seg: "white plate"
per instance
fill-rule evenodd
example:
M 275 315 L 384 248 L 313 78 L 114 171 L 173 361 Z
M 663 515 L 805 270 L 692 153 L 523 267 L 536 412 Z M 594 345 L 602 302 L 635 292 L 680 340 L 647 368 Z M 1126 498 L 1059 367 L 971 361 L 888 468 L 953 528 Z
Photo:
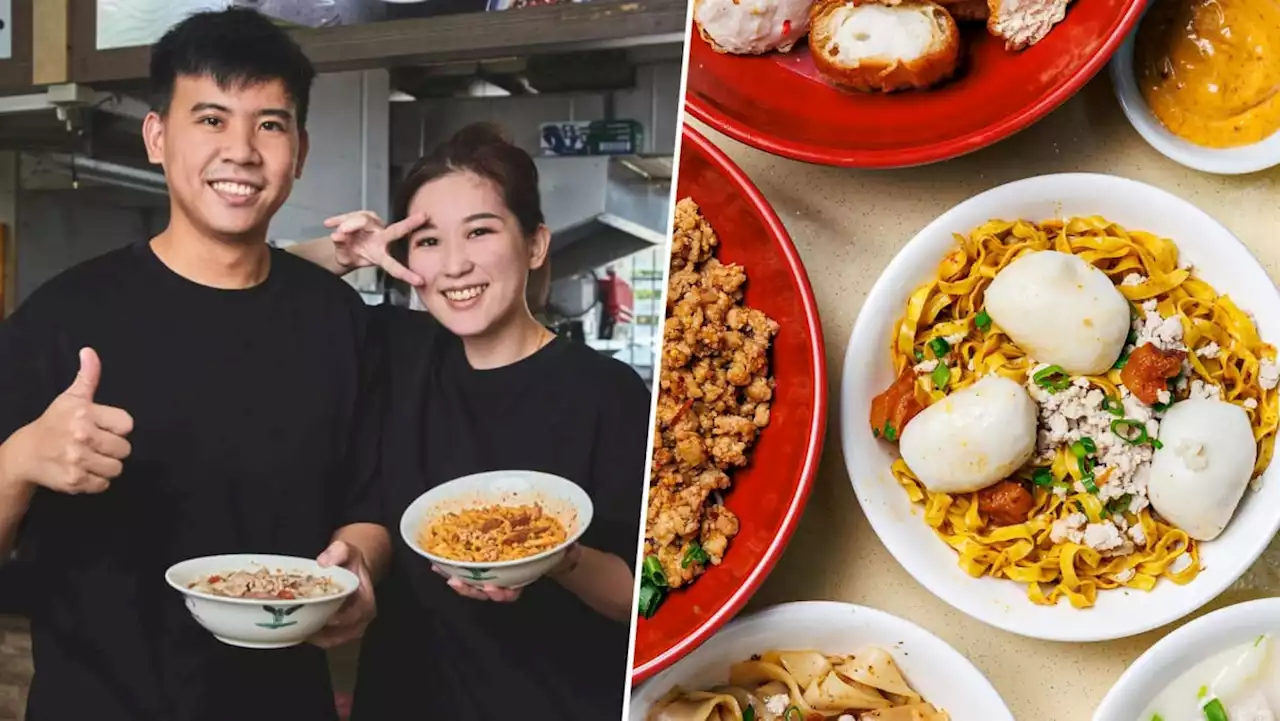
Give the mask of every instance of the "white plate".
M 1263 475 L 1260 490 L 1248 492 L 1224 534 L 1199 548 L 1205 569 L 1186 587 L 1162 580 L 1152 592 L 1123 589 L 1099 592 L 1093 609 L 1075 609 L 1064 599 L 1051 608 L 1030 603 L 1023 584 L 1003 579 L 971 578 L 957 565 L 957 554 L 930 529 L 889 470 L 897 450 L 873 437 L 868 422 L 871 399 L 894 380 L 889 350 L 893 325 L 902 315 L 911 292 L 934 275 L 938 263 L 954 246 L 953 233 L 964 234 L 993 218 L 1040 220 L 1077 215 L 1101 215 L 1130 229 L 1140 229 L 1171 238 L 1199 276 L 1256 316 L 1262 338 L 1274 343 L 1280 336 L 1280 295 L 1262 267 L 1237 238 L 1207 214 L 1170 193 L 1142 183 L 1113 176 L 1092 174 L 1064 174 L 1035 177 L 1001 186 L 967 200 L 932 222 L 904 246 L 874 285 L 858 317 L 846 353 L 841 393 L 842 447 L 849 475 L 862 509 L 885 546 L 915 579 L 953 607 L 985 623 L 1023 636 L 1062 641 L 1095 641 L 1126 637 L 1160 627 L 1194 611 L 1226 589 L 1255 561 L 1280 526 L 1280 464 L 1273 463 Z
M 1160 692 L 1199 662 L 1223 651 L 1252 642 L 1260 635 L 1280 633 L 1280 599 L 1271 598 L 1238 604 L 1221 609 L 1190 622 L 1156 643 L 1128 667 L 1102 701 L 1093 715 L 1093 721 L 1141 721 L 1139 716 Z
M 633 691 L 629 708 L 629 721 L 643 721 L 650 707 L 673 688 L 702 689 L 727 682 L 730 665 L 771 649 L 788 650 L 814 649 L 827 653 L 851 653 L 867 646 L 879 646 L 890 652 L 910 685 L 929 702 L 949 713 L 952 721 L 1013 721 L 1012 715 L 992 685 L 971 662 L 945 642 L 919 626 L 876 609 L 839 602 L 798 602 L 781 605 L 736 619 L 686 657 Z
M 1280 131 L 1262 141 L 1248 146 L 1221 149 L 1204 147 L 1189 142 L 1169 131 L 1151 111 L 1140 90 L 1134 71 L 1134 55 L 1137 26 L 1112 57 L 1109 68 L 1115 93 L 1128 120 L 1148 144 L 1167 157 L 1189 168 L 1216 174 L 1243 174 L 1261 171 L 1280 164 Z

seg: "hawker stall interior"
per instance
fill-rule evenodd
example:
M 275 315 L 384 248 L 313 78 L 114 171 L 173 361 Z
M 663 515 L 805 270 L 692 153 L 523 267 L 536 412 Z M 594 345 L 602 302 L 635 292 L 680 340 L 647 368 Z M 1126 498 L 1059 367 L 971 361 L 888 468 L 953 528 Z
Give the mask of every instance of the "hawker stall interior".
M 270 241 L 280 247 L 328 235 L 325 218 L 364 208 L 390 220 L 393 190 L 413 162 L 463 127 L 479 122 L 497 123 L 517 146 L 534 156 L 551 243 L 549 283 L 531 283 L 531 307 L 549 330 L 630 365 L 648 386 L 653 384 L 664 275 L 686 12 L 684 1 L 568 3 L 560 10 L 504 0 L 397 1 L 346 0 L 0 0 L 0 319 L 14 313 L 43 283 L 80 262 L 151 237 L 167 226 L 169 202 L 162 173 L 147 162 L 140 126 L 147 111 L 148 46 L 190 12 L 248 5 L 286 25 L 320 72 L 312 90 L 309 127 L 311 153 L 304 175 L 271 225 Z M 0 615 L 0 721 L 21 720 L 32 670 L 31 643 L 22 617 Z M 346 276 L 368 304 L 416 305 L 409 287 L 372 266 Z M 355 643 L 329 653 L 340 710 L 349 702 L 358 650 Z M 19 587 L 0 569 L 0 612 L 12 612 Z

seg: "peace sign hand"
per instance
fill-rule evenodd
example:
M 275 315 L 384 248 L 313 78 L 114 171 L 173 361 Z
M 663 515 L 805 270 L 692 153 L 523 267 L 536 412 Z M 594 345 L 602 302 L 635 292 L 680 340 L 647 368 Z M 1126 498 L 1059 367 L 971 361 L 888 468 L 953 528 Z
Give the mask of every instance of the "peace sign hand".
M 364 210 L 333 216 L 324 222 L 325 227 L 333 230 L 330 237 L 334 245 L 335 258 L 340 266 L 349 270 L 373 266 L 380 267 L 390 275 L 413 286 L 420 286 L 426 284 L 423 279 L 390 256 L 388 249 L 390 243 L 405 237 L 426 223 L 426 217 L 420 214 L 413 215 L 388 227 L 375 212 Z

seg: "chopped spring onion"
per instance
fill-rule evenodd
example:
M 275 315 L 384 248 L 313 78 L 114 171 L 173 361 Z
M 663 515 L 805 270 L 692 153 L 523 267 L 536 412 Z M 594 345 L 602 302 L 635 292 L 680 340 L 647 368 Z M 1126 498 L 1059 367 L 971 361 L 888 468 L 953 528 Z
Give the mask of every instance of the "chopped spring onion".
M 975 318 L 975 325 L 979 331 L 986 333 L 989 330 L 992 324 L 992 319 L 985 309 L 977 314 Z
M 1088 454 L 1088 450 L 1082 439 L 1072 443 L 1070 449 L 1073 455 L 1078 459 L 1084 459 Z
M 890 442 L 895 441 L 897 437 L 897 432 L 891 422 L 886 421 L 883 431 L 883 437 Z
M 950 351 L 951 347 L 946 339 L 941 337 L 936 337 L 928 342 L 928 346 L 933 353 L 935 357 L 940 359 Z
M 1079 469 L 1081 474 L 1080 482 L 1089 493 L 1097 495 L 1098 490 L 1093 473 L 1093 462 L 1084 453 L 1083 443 L 1078 441 L 1072 445 L 1072 451 L 1077 456 Z
M 1123 405 L 1120 401 L 1109 396 L 1105 396 L 1102 402 L 1101 409 L 1115 416 L 1123 416 L 1124 410 Z
M 945 390 L 951 378 L 951 369 L 945 364 L 940 363 L 932 372 L 931 377 L 934 387 L 940 391 Z
M 1205 704 L 1202 708 L 1206 721 L 1229 721 L 1229 720 L 1222 702 L 1219 699 L 1215 698 Z
M 1094 454 L 1098 451 L 1095 443 L 1091 437 L 1085 436 L 1079 440 L 1087 454 Z
M 1149 437 L 1144 423 L 1134 420 L 1125 418 L 1112 421 L 1110 427 L 1112 432 L 1128 443 L 1134 445 L 1138 445 L 1147 441 Z
M 1151 443 L 1154 448 L 1158 450 L 1163 448 L 1163 444 L 1160 440 L 1156 438 L 1152 438 Z
M 1037 372 L 1033 376 L 1033 381 L 1039 386 L 1052 392 L 1058 392 L 1066 389 L 1070 386 L 1071 382 L 1070 376 L 1059 366 L 1055 365 L 1051 365 Z
M 656 555 L 649 555 L 644 560 L 642 569 L 642 573 L 645 580 L 649 580 L 655 584 L 662 587 L 666 587 L 668 583 L 665 577 L 660 561 Z
M 1163 717 L 1158 713 L 1155 713 L 1150 721 L 1164 721 Z
M 651 618 L 661 604 L 663 597 L 663 590 L 646 581 L 642 581 L 641 587 L 638 597 L 638 611 L 641 616 L 645 618 Z
M 708 555 L 697 540 L 692 540 L 686 550 L 682 562 L 682 568 L 688 568 L 692 563 L 705 564 L 710 560 Z
M 1081 477 L 1081 483 L 1089 493 L 1096 495 L 1100 491 L 1092 474 L 1092 472 Z
M 1107 503 L 1103 510 L 1103 518 L 1109 515 L 1120 514 L 1129 508 L 1132 500 L 1132 494 L 1125 494 L 1117 498 L 1113 499 Z
M 805 721 L 804 716 L 800 709 L 795 705 L 788 707 L 782 717 L 782 721 Z
M 649 555 L 643 562 L 641 572 L 642 581 L 638 601 L 638 611 L 644 618 L 651 618 L 661 604 L 668 584 L 659 559 L 654 555 Z
M 743 721 L 755 721 L 755 711 L 753 706 L 747 706 L 743 711 L 742 718 L 743 716 Z
M 914 349 L 914 357 L 916 361 L 924 361 L 924 352 L 920 349 Z
M 1114 370 L 1119 370 L 1123 369 L 1126 365 L 1129 357 L 1128 351 L 1123 351 L 1120 356 L 1115 363 L 1112 368 Z
M 1203 699 L 1207 696 L 1208 692 L 1208 687 L 1204 685 L 1199 687 L 1197 694 L 1197 699 Z
M 1045 467 L 1041 467 L 1036 469 L 1032 476 L 1032 480 L 1035 485 L 1043 487 L 1050 487 L 1054 485 L 1054 477 L 1051 471 Z
M 1112 501 L 1114 508 L 1121 510 L 1127 509 L 1131 505 L 1133 498 L 1133 494 L 1127 493 Z

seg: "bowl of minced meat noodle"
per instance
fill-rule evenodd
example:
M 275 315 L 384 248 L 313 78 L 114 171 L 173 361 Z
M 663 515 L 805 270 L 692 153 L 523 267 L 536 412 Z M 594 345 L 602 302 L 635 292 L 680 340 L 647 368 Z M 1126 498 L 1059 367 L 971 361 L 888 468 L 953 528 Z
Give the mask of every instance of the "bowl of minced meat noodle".
M 321 629 L 347 598 L 359 588 L 360 581 L 356 575 L 340 567 L 322 568 L 314 559 L 260 554 L 230 554 L 191 559 L 172 566 L 166 573 L 166 582 L 181 594 L 194 619 L 220 640 L 234 646 L 266 649 L 287 647 L 303 643 Z
M 409 505 L 401 517 L 400 531 L 403 542 L 449 577 L 458 578 L 469 585 L 517 589 L 532 583 L 555 567 L 592 522 L 593 504 L 584 490 L 569 479 L 533 471 L 513 470 L 481 473 L 455 479 L 427 491 Z

